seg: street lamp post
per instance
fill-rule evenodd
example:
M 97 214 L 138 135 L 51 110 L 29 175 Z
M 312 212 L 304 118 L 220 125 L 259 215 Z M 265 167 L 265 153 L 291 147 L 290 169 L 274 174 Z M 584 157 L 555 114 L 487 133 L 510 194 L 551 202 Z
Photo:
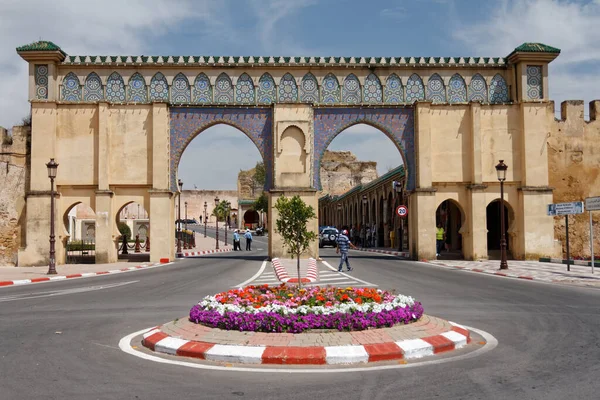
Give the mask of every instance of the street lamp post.
M 185 250 L 186 249 L 190 249 L 190 244 L 187 235 L 187 206 L 188 204 L 186 200 L 184 203 L 185 216 L 184 221 L 184 230 L 186 233 L 184 245 Z
M 178 197 L 178 211 L 177 232 L 177 250 L 178 256 L 180 256 L 182 252 L 181 241 L 181 195 L 183 184 L 182 180 L 178 179 L 179 194 Z
M 54 199 L 55 195 L 54 190 L 54 180 L 57 174 L 57 169 L 59 164 L 55 162 L 54 158 L 51 158 L 48 164 L 46 164 L 48 172 L 48 176 L 51 182 L 50 201 L 50 234 L 49 243 L 50 241 L 49 268 L 47 274 L 49 275 L 53 275 L 57 274 L 55 262 L 55 243 L 54 220 Z
M 498 165 L 495 166 L 497 173 L 497 177 L 500 182 L 501 193 L 500 216 L 500 220 L 501 238 L 500 243 L 501 257 L 500 268 L 501 270 L 508 269 L 506 249 L 507 246 L 505 234 L 505 227 L 504 204 L 504 191 L 503 186 L 506 179 L 506 173 L 508 166 L 504 164 L 503 160 L 500 160 Z
M 205 200 L 204 205 L 204 238 L 208 237 L 207 236 L 207 203 Z
M 366 212 L 366 206 L 368 202 L 368 199 L 366 195 L 362 195 L 362 206 L 363 204 L 362 211 L 362 230 L 363 232 L 361 244 L 362 247 L 367 247 L 365 246 L 366 232 L 366 218 L 365 220 Z
M 398 205 L 403 205 L 403 190 L 402 183 L 400 182 L 394 181 L 394 187 L 398 200 Z M 401 218 L 399 222 L 398 237 L 398 251 L 400 252 L 402 251 L 403 231 L 402 227 L 403 225 L 403 219 Z M 395 213 L 395 210 L 392 211 Z
M 218 251 L 219 247 L 219 239 L 218 220 L 218 210 L 215 208 L 216 226 L 216 248 Z M 217 207 L 218 207 L 219 203 L 219 199 L 217 196 L 215 199 L 215 207 Z

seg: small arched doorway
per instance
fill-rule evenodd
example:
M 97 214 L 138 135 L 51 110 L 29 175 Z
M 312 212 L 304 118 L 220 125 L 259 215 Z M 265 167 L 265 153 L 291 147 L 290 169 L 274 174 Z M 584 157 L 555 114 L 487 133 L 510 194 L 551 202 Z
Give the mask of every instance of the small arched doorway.
M 486 209 L 487 244 L 488 252 L 488 257 L 491 259 L 500 259 L 501 221 L 500 216 L 501 202 L 498 198 L 489 203 Z M 511 255 L 511 239 L 509 236 L 509 224 L 513 219 L 512 211 L 506 201 L 504 201 L 504 230 L 507 247 L 507 255 Z
M 243 220 L 244 226 L 245 228 L 256 229 L 259 225 L 259 214 L 257 211 L 253 210 L 249 210 L 244 213 Z
M 462 259 L 463 257 L 462 236 L 460 231 L 463 224 L 464 214 L 458 204 L 453 200 L 444 200 L 438 207 L 436 211 L 436 230 L 439 223 L 445 231 L 445 239 L 438 259 Z
M 64 232 L 65 260 L 65 264 L 91 264 L 95 263 L 96 216 L 94 210 L 86 204 L 78 202 L 68 207 L 63 216 Z

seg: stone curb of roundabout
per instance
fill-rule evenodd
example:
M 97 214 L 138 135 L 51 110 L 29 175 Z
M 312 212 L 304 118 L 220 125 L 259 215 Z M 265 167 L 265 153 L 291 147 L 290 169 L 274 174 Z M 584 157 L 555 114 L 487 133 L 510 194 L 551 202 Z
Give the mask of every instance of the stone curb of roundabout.
M 464 347 L 471 341 L 470 333 L 468 329 L 458 324 L 447 321 L 451 326 L 450 330 L 432 336 L 388 342 L 357 345 L 323 346 L 312 345 L 302 346 L 266 346 L 231 344 L 222 344 L 178 338 L 165 333 L 162 326 L 156 327 L 143 334 L 142 345 L 155 352 L 216 362 L 222 362 L 246 364 L 295 365 L 324 365 L 361 364 L 385 361 L 399 361 L 420 358 L 450 351 Z M 281 335 L 273 332 L 267 335 Z

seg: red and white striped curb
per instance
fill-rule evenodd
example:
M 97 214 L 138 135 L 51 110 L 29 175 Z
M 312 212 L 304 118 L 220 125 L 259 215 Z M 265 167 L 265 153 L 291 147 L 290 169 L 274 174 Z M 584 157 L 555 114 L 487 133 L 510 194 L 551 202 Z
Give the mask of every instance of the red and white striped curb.
M 278 280 L 282 282 L 286 282 L 290 280 L 290 277 L 286 269 L 282 266 L 280 261 L 278 258 L 274 258 L 273 260 L 272 258 L 272 265 Z
M 60 275 L 56 276 L 44 277 L 29 279 L 6 281 L 0 281 L 0 287 L 9 286 L 21 285 L 54 281 L 77 278 L 82 278 L 127 272 L 142 269 L 152 268 L 163 265 L 169 264 L 168 258 L 166 261 L 149 265 L 143 265 L 113 270 L 98 272 L 93 272 L 72 274 L 64 276 Z
M 409 252 L 401 252 L 385 250 L 373 249 L 363 248 L 359 248 L 358 251 L 362 251 L 378 253 L 392 255 L 405 258 L 409 258 L 410 255 Z
M 230 252 L 234 250 L 232 249 L 218 249 L 213 250 L 209 250 L 193 252 L 186 252 L 178 253 L 181 255 L 177 258 L 188 257 L 199 256 L 209 254 L 217 253 Z
M 453 326 L 451 330 L 435 336 L 386 343 L 359 345 L 333 346 L 312 346 L 308 347 L 290 346 L 260 346 L 226 345 L 186 340 L 169 336 L 161 331 L 159 327 L 153 328 L 143 335 L 142 345 L 156 352 L 220 362 L 228 362 L 246 364 L 302 364 L 325 365 L 367 363 L 383 361 L 419 358 L 457 349 L 466 346 L 470 341 L 470 334 L 466 327 L 450 322 Z
M 310 258 L 308 262 L 308 268 L 306 277 L 310 282 L 314 282 L 318 281 L 319 277 L 317 263 L 316 259 Z

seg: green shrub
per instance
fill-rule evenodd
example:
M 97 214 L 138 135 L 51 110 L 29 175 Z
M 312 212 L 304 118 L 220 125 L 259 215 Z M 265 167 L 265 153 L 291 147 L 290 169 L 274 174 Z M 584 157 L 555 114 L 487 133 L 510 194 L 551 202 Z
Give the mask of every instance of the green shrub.
M 131 231 L 129 227 L 126 223 L 122 222 L 119 222 L 118 225 L 118 229 L 122 236 L 126 236 L 128 242 L 132 240 L 132 235 Z

